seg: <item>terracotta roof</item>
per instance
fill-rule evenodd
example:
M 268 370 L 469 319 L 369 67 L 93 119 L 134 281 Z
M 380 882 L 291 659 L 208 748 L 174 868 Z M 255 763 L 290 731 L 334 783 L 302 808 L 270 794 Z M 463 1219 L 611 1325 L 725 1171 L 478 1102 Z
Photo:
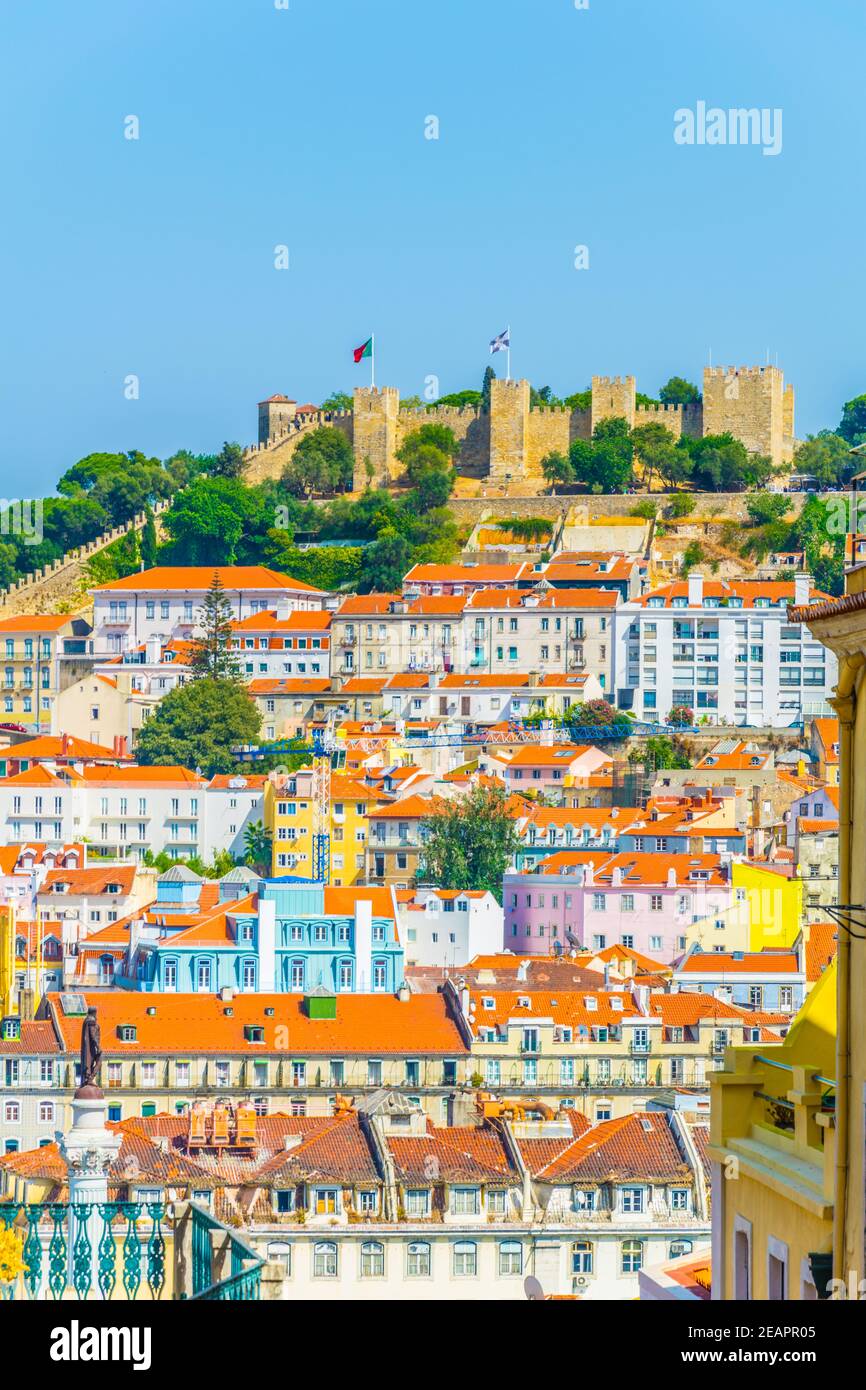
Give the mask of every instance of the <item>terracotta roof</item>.
M 442 677 L 437 688 L 442 689 L 465 688 L 469 690 L 476 688 L 487 688 L 504 689 L 524 687 L 530 684 L 530 678 L 528 674 L 520 674 L 505 672 L 500 675 L 486 674 L 476 675 L 465 673 L 450 673 Z
M 20 1038 L 0 1040 L 0 1056 L 56 1054 L 61 1051 L 53 1025 L 50 1020 L 29 1021 L 20 1020 Z
M 29 632 L 56 632 L 73 620 L 70 614 L 55 614 L 37 615 L 33 614 L 16 616 L 0 619 L 0 633 Z
M 476 584 L 481 583 L 493 584 L 514 582 L 525 568 L 525 562 L 515 564 L 491 565 L 471 565 L 415 564 L 404 577 L 404 587 L 414 583 L 465 582 Z
M 597 755 L 603 762 L 612 763 L 612 757 L 593 745 L 560 744 L 548 746 L 536 745 L 520 745 L 509 758 L 507 767 L 543 766 L 548 767 L 565 767 L 589 754 Z M 580 813 L 575 807 L 575 815 Z
M 242 566 L 189 566 L 185 567 L 159 566 L 143 571 L 138 571 L 117 580 L 95 585 L 93 591 L 99 593 L 116 591 L 149 592 L 171 591 L 184 592 L 203 592 L 209 589 L 216 573 L 227 593 L 254 590 L 282 590 L 321 594 L 321 590 L 285 574 L 257 565 Z
M 733 579 L 726 581 L 715 581 L 704 578 L 703 583 L 703 598 L 723 599 L 733 597 L 741 599 L 743 609 L 752 609 L 756 599 L 769 599 L 772 605 L 794 600 L 795 580 L 779 581 L 766 581 Z M 634 601 L 642 607 L 647 607 L 650 600 L 664 598 L 664 606 L 670 606 L 673 598 L 688 598 L 689 586 L 688 581 L 676 581 L 647 592 Z M 814 588 L 811 595 L 816 599 L 828 600 L 829 596 Z M 804 610 L 791 610 L 790 615 L 793 619 L 794 612 L 808 611 Z
M 426 1055 L 463 1056 L 469 1051 L 455 1022 L 449 1017 L 442 995 L 420 994 L 401 1001 L 393 995 L 340 994 L 337 998 L 337 1017 L 332 1020 L 309 1019 L 301 996 L 281 994 L 236 994 L 229 1004 L 216 996 L 108 991 L 85 994 L 86 1003 L 97 1005 L 105 1057 L 190 1054 L 251 1055 L 286 1051 L 285 1035 L 293 1057 L 329 1056 Z M 64 1016 L 58 993 L 47 996 L 67 1051 L 78 1052 L 83 1018 Z M 116 1031 L 121 1024 L 135 1024 L 138 1038 L 132 1043 L 120 1042 Z M 252 1024 L 264 1029 L 264 1044 L 246 1041 L 243 1027 Z M 265 1014 L 267 1007 L 274 1010 L 272 1018 Z
M 556 1157 L 533 1175 L 540 1180 L 564 1183 L 594 1183 L 638 1179 L 691 1184 L 694 1180 L 693 1172 L 680 1153 L 665 1117 L 661 1112 L 633 1114 L 597 1124 L 575 1140 Z
M 252 696 L 295 695 L 310 695 L 331 693 L 331 686 L 329 678 L 289 677 L 279 678 L 266 678 L 256 679 L 248 683 L 246 688 Z
M 91 895 L 105 893 L 109 884 L 116 884 L 120 886 L 122 894 L 129 894 L 133 889 L 136 871 L 134 864 L 106 867 L 97 867 L 74 869 L 66 869 L 60 868 L 49 870 L 40 889 L 41 894 L 48 893 L 64 884 L 69 895 L 80 894 Z
M 678 973 L 705 975 L 713 974 L 790 973 L 799 973 L 798 959 L 794 952 L 767 950 L 753 953 L 713 952 L 698 952 L 690 954 L 678 967 Z
M 120 762 L 130 760 L 130 755 L 116 753 L 112 748 L 70 735 L 49 736 L 44 735 L 16 744 L 8 750 L 1 750 L 0 755 L 22 760 L 33 761 L 40 759 L 58 759 L 85 760 L 89 758 Z
M 518 987 L 505 991 L 494 988 L 487 989 L 479 985 L 470 991 L 474 1012 L 473 1028 L 477 1037 L 479 1029 L 486 1027 L 504 1028 L 509 1022 L 517 1024 L 539 1018 L 551 1018 L 556 1025 L 583 1028 L 616 1026 L 626 1017 L 637 1016 L 639 1011 L 629 993 L 620 991 L 606 991 L 602 988 L 584 991 L 558 991 L 554 993 L 536 989 L 531 992 Z M 522 1006 L 519 1001 L 524 997 L 530 1000 L 529 1007 Z M 484 999 L 493 1000 L 493 1008 L 484 1007 Z
M 468 597 L 467 608 L 521 608 L 528 612 L 556 609 L 616 608 L 622 599 L 618 589 L 580 588 L 576 589 L 554 589 L 541 593 L 532 590 L 508 589 L 484 589 L 476 591 Z
M 391 604 L 404 602 L 400 593 L 371 593 L 364 595 L 354 595 L 345 599 L 335 614 L 336 619 L 357 616 L 373 616 L 387 613 Z
M 831 765 L 839 762 L 840 727 L 838 718 L 823 717 L 812 719 L 812 726 L 824 750 L 825 761 Z
M 231 625 L 233 632 L 289 632 L 324 631 L 330 627 L 333 615 L 329 610 L 293 611 L 285 618 L 278 618 L 275 610 L 271 609 L 252 614 L 241 620 L 234 620 Z
M 519 1175 L 499 1130 L 491 1126 L 438 1128 L 428 1121 L 427 1134 L 396 1138 L 392 1132 L 387 1138 L 387 1146 L 393 1158 L 397 1180 L 405 1184 L 422 1183 L 427 1187 L 433 1182 L 518 1182 Z
M 809 983 L 814 983 L 836 956 L 838 943 L 838 929 L 835 923 L 830 921 L 808 923 L 805 951 L 806 977 Z

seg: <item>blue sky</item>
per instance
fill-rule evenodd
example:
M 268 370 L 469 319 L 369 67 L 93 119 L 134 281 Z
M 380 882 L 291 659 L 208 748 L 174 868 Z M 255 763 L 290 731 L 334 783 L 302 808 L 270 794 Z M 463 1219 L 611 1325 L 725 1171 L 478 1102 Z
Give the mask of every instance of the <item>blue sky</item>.
M 697 380 L 711 350 L 716 363 L 778 362 L 797 389 L 797 434 L 836 424 L 843 401 L 866 389 L 863 335 L 863 79 L 866 33 L 861 0 L 655 0 L 591 0 L 586 11 L 565 0 L 291 0 L 287 11 L 263 0 L 5 0 L 0 35 L 3 177 L 2 492 L 49 490 L 63 469 L 90 451 L 135 448 L 164 456 L 180 446 L 202 451 L 255 437 L 257 400 L 277 390 L 307 402 L 367 380 L 367 364 L 354 368 L 350 349 L 376 330 L 378 381 L 422 394 L 427 375 L 438 375 L 442 392 L 479 384 L 491 335 L 511 324 L 514 373 L 564 393 L 587 386 L 591 373 L 633 373 L 649 395 L 674 372 Z M 673 112 L 698 103 L 782 109 L 784 147 L 776 158 L 755 147 L 677 146 Z M 277 244 L 289 246 L 290 270 L 273 269 Z M 589 271 L 572 267 L 577 244 L 589 246 Z M 140 118 L 140 140 L 124 139 L 126 116 Z M 124 379 L 139 377 L 139 400 L 124 398 Z M 429 115 L 439 118 L 439 140 L 423 138 Z

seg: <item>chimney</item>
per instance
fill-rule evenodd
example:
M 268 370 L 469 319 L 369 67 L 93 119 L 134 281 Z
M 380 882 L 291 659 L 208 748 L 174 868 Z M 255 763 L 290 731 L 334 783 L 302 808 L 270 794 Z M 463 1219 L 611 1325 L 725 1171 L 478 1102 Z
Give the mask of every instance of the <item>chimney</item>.
M 355 904 L 354 936 L 357 979 L 356 992 L 365 993 L 372 989 L 372 953 L 373 949 L 372 928 L 372 903 L 369 899 L 357 898 Z
M 116 758 L 123 758 L 127 756 L 127 737 L 124 735 L 115 735 L 113 739 L 113 751 Z
M 703 603 L 703 592 L 704 578 L 702 574 L 690 572 L 688 576 L 688 607 L 700 607 Z
M 276 606 L 276 619 L 279 621 L 285 621 L 289 618 L 291 609 L 288 595 L 281 595 L 277 597 Z
M 812 577 L 808 574 L 797 574 L 794 579 L 794 606 L 806 606 L 809 602 L 812 583 Z
M 667 886 L 674 888 L 677 886 L 677 882 L 676 869 L 673 867 L 669 867 L 667 874 Z
M 161 644 L 159 636 L 151 636 L 146 639 L 145 646 L 145 660 L 147 665 L 156 665 L 160 664 L 161 656 Z

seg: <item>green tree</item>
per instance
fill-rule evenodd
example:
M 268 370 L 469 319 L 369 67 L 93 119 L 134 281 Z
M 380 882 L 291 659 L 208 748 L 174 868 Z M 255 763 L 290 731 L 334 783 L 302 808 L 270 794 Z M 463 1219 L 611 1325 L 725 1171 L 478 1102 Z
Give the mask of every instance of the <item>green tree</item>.
M 567 709 L 566 719 L 570 729 L 598 729 L 600 736 L 614 737 L 619 732 L 628 730 L 629 716 L 616 710 L 609 702 L 603 699 L 597 699 L 582 703 L 575 703 Z
M 821 487 L 837 487 L 846 483 L 858 466 L 850 451 L 851 445 L 840 433 L 824 430 L 815 435 L 809 435 L 795 450 L 792 467 L 795 472 L 814 477 Z
M 343 431 L 329 426 L 322 426 L 302 437 L 284 470 L 282 482 L 296 496 L 327 495 L 351 489 L 353 480 L 354 459 L 352 446 Z
M 769 459 L 756 454 L 750 454 L 743 443 L 728 433 L 714 436 L 708 435 L 698 439 L 683 436 L 677 447 L 688 453 L 691 458 L 695 487 L 711 491 L 734 492 L 757 486 L 765 486 L 772 474 L 772 465 Z
M 238 765 L 233 749 L 239 745 L 257 742 L 261 725 L 261 716 L 255 704 L 243 686 L 234 681 L 203 678 L 172 689 L 160 702 L 139 733 L 135 749 L 138 762 L 144 765 L 181 766 L 191 769 L 199 768 L 207 776 L 235 771 Z
M 631 436 L 634 451 L 643 469 L 643 480 L 646 487 L 650 490 L 654 479 L 667 480 L 676 470 L 676 462 L 681 456 L 677 452 L 675 439 L 668 429 L 658 421 L 635 427 Z
M 703 548 L 699 541 L 691 541 L 686 547 L 681 560 L 681 572 L 684 576 L 688 574 L 691 569 L 702 562 L 705 558 Z
M 244 838 L 245 862 L 263 876 L 270 872 L 272 860 L 273 836 L 271 831 L 265 827 L 263 822 L 260 820 L 249 824 L 245 827 Z
M 866 393 L 850 400 L 844 404 L 842 416 L 836 433 L 853 446 L 866 441 Z
M 574 393 L 564 398 L 563 403 L 568 409 L 572 410 L 589 411 L 592 405 L 592 396 L 591 387 L 582 391 Z
M 381 532 L 378 539 L 365 549 L 362 568 L 362 589 L 375 592 L 395 592 L 400 590 L 403 577 L 412 564 L 412 547 L 407 539 L 392 528 L 386 527 Z
M 197 641 L 190 660 L 193 678 L 231 681 L 240 679 L 240 666 L 231 649 L 233 613 L 218 573 L 215 571 L 210 585 L 198 614 L 198 625 L 205 635 Z
M 541 472 L 551 488 L 551 492 L 555 492 L 557 486 L 567 486 L 573 484 L 575 480 L 575 472 L 570 459 L 557 452 L 552 452 L 544 457 L 541 464 Z
M 476 786 L 463 796 L 441 803 L 434 813 L 422 820 L 421 831 L 423 845 L 418 878 L 445 889 L 490 891 L 501 904 L 503 874 L 512 860 L 516 847 L 515 823 L 507 808 L 508 797 L 504 788 Z
M 666 516 L 672 519 L 682 519 L 693 514 L 695 507 L 694 498 L 687 493 L 678 492 L 671 497 L 666 507 Z
M 223 446 L 216 458 L 211 471 L 213 476 L 231 479 L 237 479 L 241 477 L 244 468 L 242 447 L 237 443 L 224 442 Z
M 628 762 L 643 765 L 650 773 L 668 769 L 685 769 L 691 766 L 688 756 L 672 739 L 664 735 L 654 735 L 640 741 L 628 754 Z
M 496 374 L 492 366 L 488 365 L 485 370 L 483 378 L 480 396 L 480 404 L 481 408 L 484 412 L 489 413 L 491 401 L 491 382 L 496 379 Z
M 350 412 L 353 408 L 353 396 L 343 391 L 334 391 L 326 400 L 322 402 L 321 410 L 331 412 L 344 410 Z
M 396 456 L 409 472 L 413 461 L 419 454 L 424 455 L 428 449 L 433 448 L 452 462 L 458 457 L 460 446 L 451 428 L 440 423 L 431 422 L 422 425 L 408 434 L 396 452 Z
M 662 404 L 686 404 L 700 402 L 702 398 L 700 390 L 696 385 L 681 377 L 675 376 L 670 378 L 666 384 L 659 390 L 659 398 Z
M 240 481 L 221 477 L 198 477 L 178 495 L 172 506 L 164 515 L 163 524 L 173 543 L 172 557 L 178 563 L 193 565 L 213 564 L 218 565 L 235 564 L 237 556 L 237 549 L 244 531 L 244 494 L 248 491 Z
M 157 535 L 154 514 L 152 508 L 148 505 L 145 510 L 145 522 L 141 532 L 140 549 L 141 560 L 145 569 L 153 568 L 157 561 Z
M 772 522 L 782 521 L 789 509 L 790 502 L 784 495 L 776 493 L 761 493 L 748 496 L 746 500 L 746 509 L 751 522 L 756 526 L 762 526 Z
M 590 490 L 603 493 L 624 492 L 632 481 L 634 452 L 631 440 L 631 434 L 627 421 L 617 416 L 601 420 L 595 428 L 591 443 L 578 439 L 573 441 L 569 450 L 569 457 L 576 481 L 585 483 Z

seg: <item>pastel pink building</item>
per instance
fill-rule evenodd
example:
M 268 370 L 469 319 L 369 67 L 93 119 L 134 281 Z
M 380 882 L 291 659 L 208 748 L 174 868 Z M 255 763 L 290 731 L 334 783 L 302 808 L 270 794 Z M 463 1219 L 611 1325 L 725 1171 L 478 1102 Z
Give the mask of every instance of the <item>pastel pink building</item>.
M 550 745 L 526 744 L 511 753 L 489 755 L 489 767 L 492 774 L 502 779 L 507 789 L 517 793 L 562 791 L 596 773 L 612 769 L 613 758 L 593 745 Z
M 503 884 L 504 948 L 515 953 L 544 955 L 577 949 L 599 951 L 618 944 L 669 965 L 687 950 L 686 929 L 692 922 L 714 915 L 721 919 L 734 900 L 730 858 L 716 855 L 617 853 L 613 855 L 590 851 L 563 851 L 539 863 L 532 872 L 506 873 Z

